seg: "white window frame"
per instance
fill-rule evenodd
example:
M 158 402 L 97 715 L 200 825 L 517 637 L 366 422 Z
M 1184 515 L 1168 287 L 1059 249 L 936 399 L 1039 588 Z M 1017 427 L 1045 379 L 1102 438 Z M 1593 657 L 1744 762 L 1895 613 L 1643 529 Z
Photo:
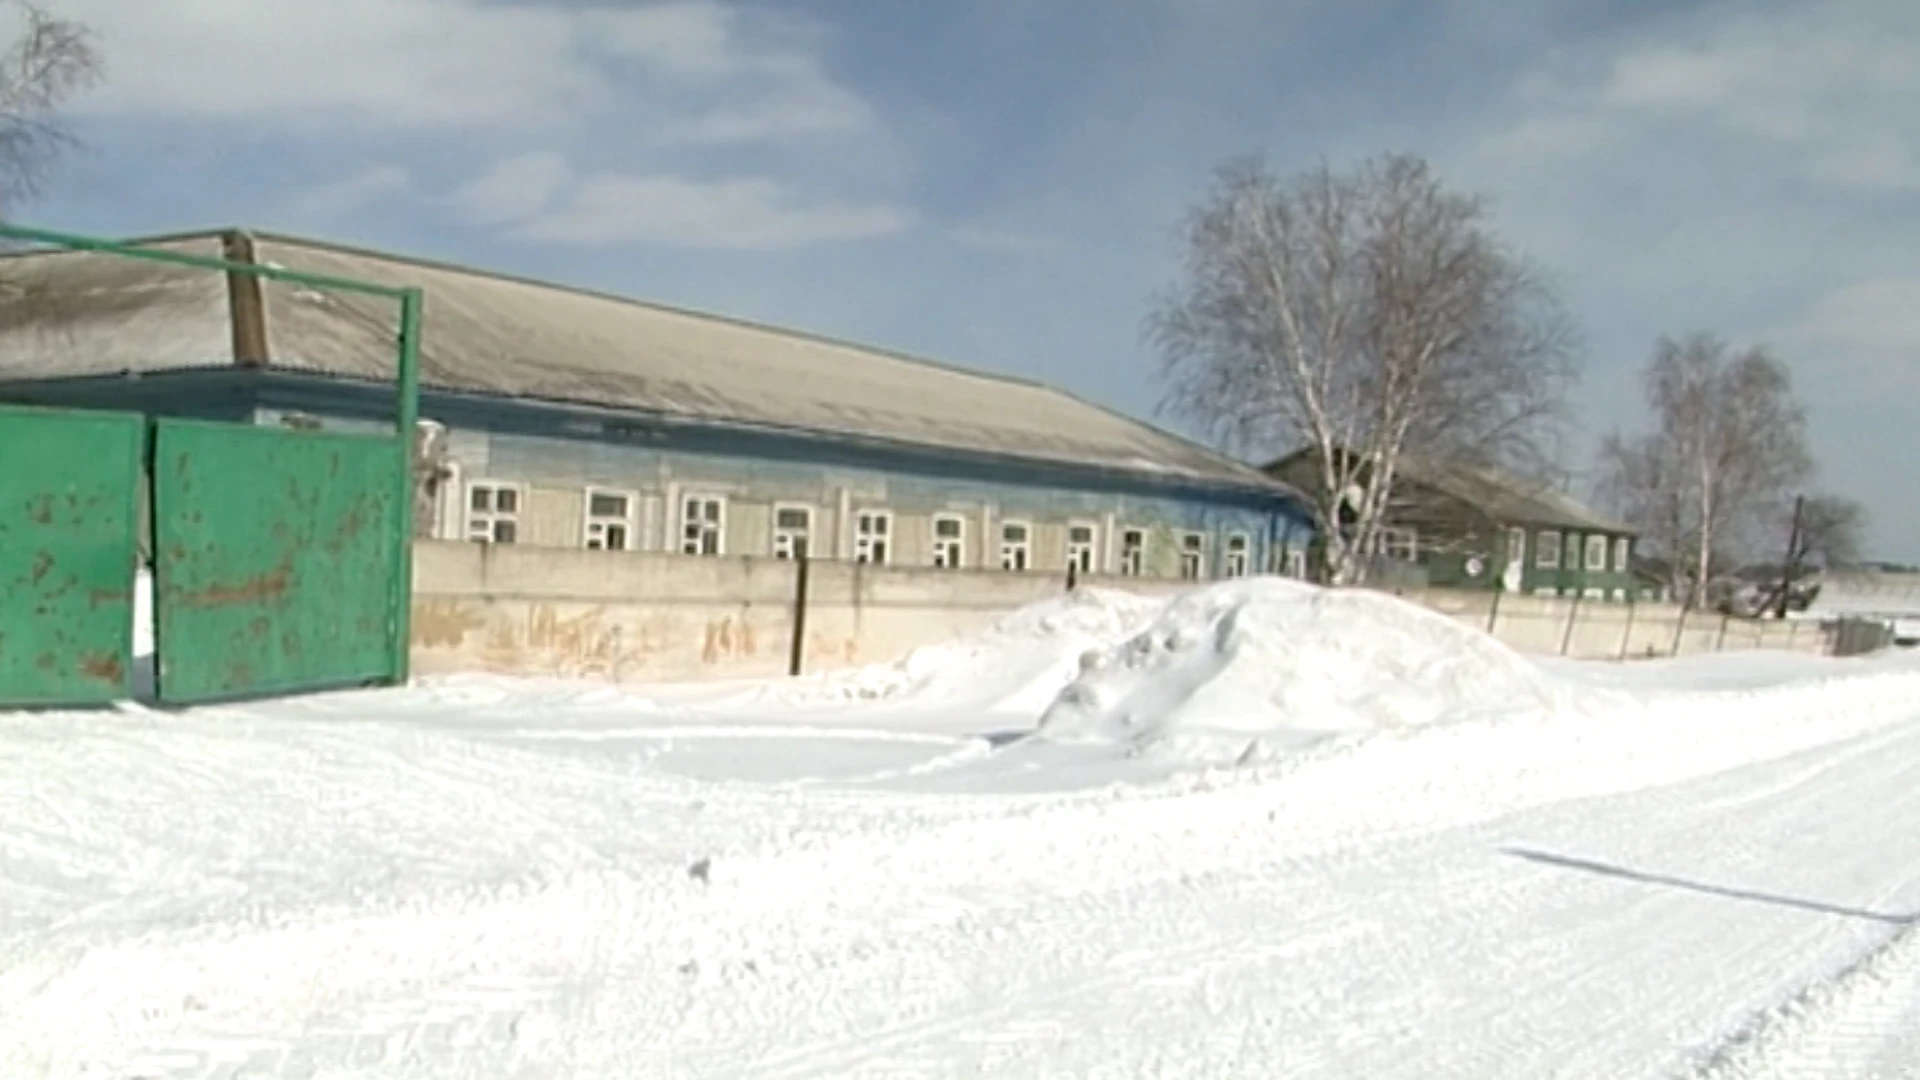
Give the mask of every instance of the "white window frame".
M 1098 573 L 1100 569 L 1099 547 L 1100 531 L 1097 523 L 1083 520 L 1070 520 L 1067 525 L 1065 550 L 1067 565 L 1081 575 Z M 1074 530 L 1087 529 L 1087 539 L 1082 542 L 1073 540 Z
M 1033 569 L 1032 555 L 1034 530 L 1031 522 L 1019 519 L 1004 520 L 999 523 L 999 552 L 1001 570 L 1009 572 L 1024 572 Z M 1013 541 L 1008 539 L 1008 531 L 1012 528 L 1022 529 L 1023 540 Z
M 816 508 L 810 505 L 793 503 L 775 503 L 772 509 L 771 527 L 772 531 L 770 552 L 774 558 L 792 560 L 810 555 L 812 551 L 812 539 L 817 519 Z M 782 525 L 780 518 L 783 513 L 799 513 L 805 516 L 805 524 L 797 529 Z
M 700 491 L 681 491 L 675 513 L 676 529 L 674 550 L 680 554 L 711 557 L 726 554 L 726 521 L 728 514 L 728 500 L 724 495 Z M 690 504 L 699 503 L 703 508 L 710 504 L 717 507 L 715 518 L 709 523 L 702 514 L 702 535 L 698 540 L 689 534 L 689 527 L 692 523 L 688 511 Z M 713 541 L 713 551 L 705 550 L 704 537 L 711 534 Z M 688 550 L 690 542 L 696 544 L 701 550 Z M 703 527 L 709 524 L 713 527 L 709 530 Z
M 1528 547 L 1528 531 L 1520 527 L 1511 527 L 1506 530 L 1507 536 L 1506 562 L 1510 565 L 1525 567 Z
M 1376 535 L 1376 549 L 1379 554 L 1387 558 L 1409 563 L 1417 562 L 1419 548 L 1417 531 L 1410 527 L 1385 526 L 1381 528 Z
M 885 509 L 869 508 L 854 510 L 854 562 L 887 565 L 890 561 L 895 533 L 893 512 Z M 868 523 L 878 523 L 881 527 L 877 530 L 868 530 Z M 878 558 L 873 554 L 877 546 Z
M 1535 533 L 1534 542 L 1536 567 L 1542 569 L 1560 569 L 1564 544 L 1563 534 L 1557 530 L 1541 530 Z
M 1627 537 L 1617 537 L 1613 543 L 1613 567 L 1616 572 L 1625 573 L 1629 571 L 1631 566 L 1632 539 Z
M 583 504 L 583 544 L 587 549 L 598 550 L 630 551 L 636 548 L 639 495 L 635 492 L 609 488 L 587 487 L 585 491 L 585 500 Z M 622 499 L 625 505 L 625 513 L 621 515 L 596 514 L 593 504 L 596 497 Z M 621 541 L 617 547 L 606 543 L 606 532 L 610 526 L 620 529 Z
M 528 488 L 524 483 L 483 479 L 470 479 L 462 491 L 462 533 L 470 541 L 507 544 L 520 543 L 522 517 L 526 511 Z M 509 511 L 498 510 L 498 494 L 510 491 L 514 496 L 514 509 Z M 488 500 L 488 509 L 476 509 L 473 502 L 475 494 L 483 489 L 492 493 Z M 510 534 L 505 540 L 500 537 L 498 525 L 507 524 Z M 483 528 L 486 535 L 476 535 L 476 528 Z
M 1584 570 L 1591 572 L 1607 571 L 1611 545 L 1609 538 L 1602 534 L 1588 534 L 1584 541 Z
M 1194 581 L 1206 580 L 1207 571 L 1206 544 L 1207 536 L 1204 532 L 1188 531 L 1180 533 L 1179 549 L 1179 575 L 1181 580 Z
M 940 513 L 932 517 L 930 527 L 930 565 L 945 569 L 962 569 L 966 563 L 965 551 L 967 528 L 967 518 L 960 513 Z M 945 537 L 940 535 L 940 527 L 949 522 L 956 528 L 955 536 Z
M 1119 564 L 1117 568 L 1121 576 L 1138 577 L 1145 575 L 1149 542 L 1149 533 L 1146 528 L 1137 526 L 1124 526 L 1119 529 Z M 1139 542 L 1136 547 L 1128 548 L 1128 537 L 1137 537 Z
M 1250 535 L 1244 532 L 1232 532 L 1226 536 L 1223 571 L 1226 578 L 1239 578 L 1248 576 L 1251 565 L 1252 544 Z

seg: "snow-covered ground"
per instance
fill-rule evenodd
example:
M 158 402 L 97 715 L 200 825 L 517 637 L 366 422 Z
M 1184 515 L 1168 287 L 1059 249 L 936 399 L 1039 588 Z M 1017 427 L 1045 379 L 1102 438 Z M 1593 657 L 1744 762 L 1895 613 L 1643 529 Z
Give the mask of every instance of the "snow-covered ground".
M 899 665 L 776 683 L 631 692 L 586 684 L 466 677 L 409 688 L 175 713 L 0 714 L 0 1077 L 1573 1077 L 1900 1077 L 1920 1075 L 1920 662 L 1756 654 L 1609 666 L 1530 661 L 1459 625 L 1389 598 L 1261 580 L 1198 589 L 1166 603 L 1097 592 L 1025 610 L 976 639 L 918 653 Z

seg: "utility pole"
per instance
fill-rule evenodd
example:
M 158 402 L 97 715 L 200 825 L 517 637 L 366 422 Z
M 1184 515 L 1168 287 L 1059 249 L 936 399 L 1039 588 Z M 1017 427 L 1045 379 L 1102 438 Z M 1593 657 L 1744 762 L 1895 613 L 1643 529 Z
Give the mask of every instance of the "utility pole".
M 1796 494 L 1786 557 L 1783 567 L 1781 585 L 1775 608 L 1775 617 L 1784 620 L 1787 614 L 1791 589 L 1797 574 L 1798 564 L 1802 556 L 1804 496 Z

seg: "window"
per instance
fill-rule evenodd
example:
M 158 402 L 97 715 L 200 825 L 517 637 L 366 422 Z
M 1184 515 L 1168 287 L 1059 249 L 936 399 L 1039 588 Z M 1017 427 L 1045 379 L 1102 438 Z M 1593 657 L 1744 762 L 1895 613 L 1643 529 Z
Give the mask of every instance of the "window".
M 1541 568 L 1558 569 L 1561 563 L 1561 535 L 1556 531 L 1541 531 L 1536 538 L 1536 565 Z
M 1204 576 L 1205 566 L 1205 535 L 1200 533 L 1184 533 L 1181 538 L 1180 559 L 1180 575 L 1183 580 L 1198 581 Z
M 635 500 L 630 494 L 589 489 L 587 495 L 585 542 L 588 549 L 622 551 L 631 550 L 633 536 L 632 515 Z
M 1092 574 L 1097 568 L 1096 548 L 1097 530 L 1092 524 L 1069 524 L 1067 544 L 1067 565 L 1079 574 Z
M 516 542 L 523 493 L 520 486 L 493 482 L 474 482 L 469 485 L 467 537 L 472 541 L 507 544 Z
M 889 511 L 866 510 L 857 513 L 855 536 L 855 562 L 885 565 L 888 561 L 892 516 Z
M 1410 563 L 1418 560 L 1418 543 L 1416 530 L 1405 528 L 1384 527 L 1380 530 L 1378 541 L 1378 549 L 1381 554 L 1390 559 Z
M 1631 539 L 1623 537 L 1615 539 L 1614 544 L 1613 568 L 1617 572 L 1625 573 L 1631 569 Z
M 1248 574 L 1250 554 L 1250 539 L 1246 534 L 1234 533 L 1227 537 L 1225 555 L 1225 575 L 1230 578 L 1244 577 Z
M 1607 569 L 1608 562 L 1609 542 L 1607 537 L 1600 535 L 1588 535 L 1585 541 L 1585 551 L 1584 568 L 1588 571 L 1603 571 Z
M 776 506 L 774 512 L 773 553 L 775 558 L 794 560 L 807 558 L 810 550 L 809 543 L 813 520 L 813 508 L 801 506 Z
M 1509 528 L 1507 533 L 1506 559 L 1509 565 L 1523 566 L 1525 561 L 1526 541 L 1526 530 L 1518 528 Z
M 724 529 L 724 501 L 721 497 L 695 494 L 686 496 L 681 502 L 680 533 L 680 552 L 689 555 L 719 555 L 723 552 Z
M 1299 549 L 1294 549 L 1286 552 L 1285 557 L 1285 564 L 1286 572 L 1289 576 L 1299 580 L 1304 580 L 1308 577 L 1307 556 L 1307 551 Z
M 1021 522 L 1005 522 L 1001 528 L 1000 558 L 1002 570 L 1025 571 L 1031 567 L 1031 543 L 1029 526 Z
M 1135 528 L 1122 529 L 1120 536 L 1119 571 L 1123 576 L 1141 576 L 1144 571 L 1146 544 L 1145 530 Z
M 932 522 L 933 536 L 932 564 L 937 567 L 948 568 L 960 568 L 964 563 L 965 520 L 959 515 L 937 515 Z

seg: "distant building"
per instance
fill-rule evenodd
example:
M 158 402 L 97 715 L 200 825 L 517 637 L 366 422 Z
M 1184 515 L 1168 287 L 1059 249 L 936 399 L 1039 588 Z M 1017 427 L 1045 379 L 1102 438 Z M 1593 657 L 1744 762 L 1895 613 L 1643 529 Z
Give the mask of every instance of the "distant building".
M 149 240 L 151 246 L 426 290 L 421 417 L 432 421 L 421 533 L 493 543 L 679 552 L 697 556 L 819 557 L 889 564 L 1208 579 L 1302 564 L 1312 520 L 1299 494 L 1250 466 L 1043 384 L 974 372 L 785 330 L 466 268 L 268 233 L 223 230 Z M 376 299 L 98 254 L 33 252 L 0 258 L 0 401 L 344 429 L 390 423 L 396 313 Z
M 1822 572 L 1817 579 L 1817 587 L 1802 616 L 1824 622 L 1855 620 L 1882 624 L 1887 628 L 1894 643 L 1906 647 L 1920 645 L 1920 573 L 1863 569 Z
M 1650 598 L 1656 588 L 1634 572 L 1635 531 L 1542 484 L 1497 469 L 1438 463 L 1403 455 L 1395 471 L 1392 497 L 1372 557 L 1380 561 L 1385 575 L 1442 587 L 1497 590 L 1548 596 L 1572 596 L 1613 601 Z M 1264 466 L 1264 472 L 1298 490 L 1314 490 L 1321 486 L 1318 453 L 1306 448 Z

